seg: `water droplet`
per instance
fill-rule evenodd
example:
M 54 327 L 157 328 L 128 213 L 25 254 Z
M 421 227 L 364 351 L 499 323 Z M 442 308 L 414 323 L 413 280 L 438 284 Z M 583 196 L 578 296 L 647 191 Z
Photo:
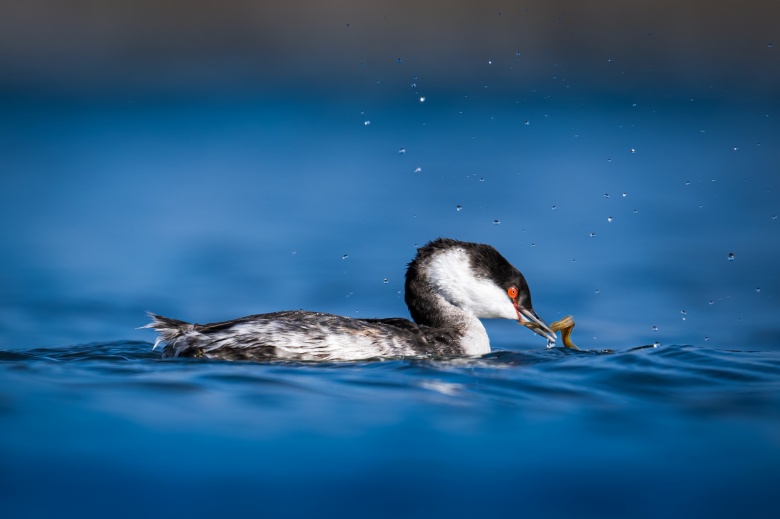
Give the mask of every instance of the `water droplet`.
M 713 305 L 714 304 L 714 300 L 710 300 L 708 303 L 709 305 Z
M 630 151 L 633 154 L 637 153 L 636 152 L 635 148 L 631 148 Z
M 518 51 L 514 54 L 519 57 L 520 55 L 521 57 L 521 52 L 519 51 Z M 771 43 L 770 46 L 771 48 Z
M 532 242 L 531 245 L 532 248 L 536 246 L 534 242 Z
M 488 60 L 488 64 L 491 65 L 493 64 L 492 60 Z
M 363 124 L 365 125 L 363 126 L 369 126 L 371 125 L 371 121 L 369 120 L 365 120 Z
M 525 120 L 524 123 L 524 125 L 528 126 L 529 124 L 530 126 L 530 122 L 529 120 Z
M 704 337 L 705 342 L 708 342 L 709 341 L 709 337 L 707 336 Z
M 611 160 L 613 159 L 609 158 L 606 160 L 611 163 L 613 161 Z
M 658 327 L 655 325 L 652 326 L 652 331 L 656 332 L 658 331 Z
M 608 222 L 612 222 L 613 221 L 613 217 L 609 216 L 607 219 Z
M 422 170 L 422 168 L 420 167 L 416 167 L 414 171 L 416 173 L 420 173 Z
M 627 192 L 623 192 L 622 195 L 623 198 L 627 197 Z
M 486 181 L 485 180 L 484 177 L 480 177 L 479 181 L 482 182 Z
M 461 205 L 457 205 L 456 207 L 456 211 L 460 212 L 462 210 L 462 206 Z
M 768 48 L 773 48 L 773 43 L 769 42 L 771 43 L 768 43 Z
M 728 261 L 734 261 L 735 257 L 734 253 L 729 253 L 728 256 Z
M 494 225 L 498 225 L 500 224 L 500 220 L 496 219 L 494 219 L 493 222 Z
M 425 102 L 426 98 L 425 96 L 421 96 L 419 99 L 420 104 L 421 103 Z
M 590 234 L 589 232 L 589 237 L 593 238 L 594 236 L 595 238 L 596 234 L 592 232 Z
M 346 252 L 344 255 L 343 253 L 342 260 L 344 260 L 348 259 L 349 256 Z
M 762 292 L 761 291 L 760 287 L 756 287 L 755 291 L 758 293 Z
M 685 186 L 689 186 L 691 183 L 690 181 L 686 181 L 685 184 Z
M 599 294 L 600 292 L 599 288 L 598 290 L 597 288 L 595 291 L 595 294 Z
M 396 59 L 396 62 L 400 64 L 401 62 L 402 64 L 402 57 L 401 59 L 400 57 Z
M 687 316 L 687 314 L 685 310 L 681 310 L 681 317 L 683 321 L 685 321 Z
M 555 210 L 557 209 L 557 206 L 556 205 L 552 205 L 552 208 L 550 209 Z
M 605 192 L 603 195 L 605 198 L 609 198 L 610 196 L 609 194 Z
M 777 214 L 773 214 L 772 217 L 773 220 L 776 220 L 777 218 Z
M 398 151 L 398 153 L 402 155 L 406 153 L 406 149 L 402 147 Z
M 384 278 L 383 281 L 384 284 L 388 284 L 388 279 L 386 278 Z
M 636 210 L 635 208 L 633 211 L 634 214 L 637 214 L 638 212 L 637 208 Z

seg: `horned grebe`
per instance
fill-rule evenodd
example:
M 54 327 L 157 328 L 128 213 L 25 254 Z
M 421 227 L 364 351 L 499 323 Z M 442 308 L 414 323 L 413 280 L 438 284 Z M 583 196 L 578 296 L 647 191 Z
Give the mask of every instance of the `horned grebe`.
M 555 342 L 555 335 L 532 309 L 529 288 L 522 274 L 491 246 L 440 238 L 421 247 L 407 269 L 405 284 L 405 300 L 414 322 L 401 318 L 361 319 L 304 311 L 286 311 L 249 316 L 229 321 L 202 325 L 185 322 L 149 313 L 153 321 L 144 328 L 154 328 L 159 334 L 153 348 L 164 342 L 163 357 L 200 357 L 230 360 L 269 360 L 278 359 L 315 361 L 338 360 L 357 360 L 384 357 L 425 356 L 477 356 L 491 352 L 488 336 L 479 318 L 500 318 L 516 320 L 547 339 L 549 344 Z

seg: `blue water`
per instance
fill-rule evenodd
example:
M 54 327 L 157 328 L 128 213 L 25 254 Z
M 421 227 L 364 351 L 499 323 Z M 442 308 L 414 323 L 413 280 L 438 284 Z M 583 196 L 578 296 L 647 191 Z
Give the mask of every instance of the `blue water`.
M 774 493 L 780 462 L 780 219 L 780 104 L 777 99 L 713 89 L 626 92 L 609 96 L 550 80 L 506 88 L 497 95 L 483 85 L 456 85 L 450 90 L 411 88 L 406 75 L 377 85 L 369 75 L 365 84 L 342 93 L 290 92 L 235 95 L 3 95 L 0 125 L 0 507 L 3 517 L 265 516 L 270 517 L 513 517 L 778 517 L 780 507 Z M 481 359 L 308 364 L 159 360 L 150 330 L 140 330 L 148 311 L 206 323 L 261 312 L 302 308 L 359 317 L 409 316 L 403 302 L 403 271 L 418 246 L 440 235 L 492 244 L 527 276 L 537 313 L 549 323 L 571 313 L 577 321 L 573 339 L 588 352 L 546 349 L 543 340 L 512 322 L 486 322 L 495 352 Z
M 147 342 L 126 341 L 0 353 L 0 414 L 3 424 L 1 493 L 5 517 L 77 516 L 223 516 L 321 517 L 364 516 L 383 517 L 496 516 L 609 517 L 718 516 L 775 517 L 780 508 L 774 494 L 780 457 L 780 355 L 773 352 L 730 351 L 692 346 L 659 346 L 611 354 L 553 349 L 496 352 L 479 359 L 328 363 L 244 363 L 161 360 Z

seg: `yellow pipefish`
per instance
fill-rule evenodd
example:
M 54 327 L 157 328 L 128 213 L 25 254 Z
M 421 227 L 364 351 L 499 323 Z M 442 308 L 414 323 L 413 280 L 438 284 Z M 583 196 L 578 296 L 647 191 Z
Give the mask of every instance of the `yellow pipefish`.
M 574 328 L 575 324 L 573 317 L 570 315 L 551 323 L 549 328 L 554 332 L 561 331 L 561 335 L 565 347 L 577 350 L 580 350 L 571 340 L 572 329 Z

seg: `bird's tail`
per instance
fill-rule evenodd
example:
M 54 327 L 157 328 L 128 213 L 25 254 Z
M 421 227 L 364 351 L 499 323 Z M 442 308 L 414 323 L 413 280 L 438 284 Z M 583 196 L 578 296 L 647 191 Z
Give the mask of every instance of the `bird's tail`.
M 159 344 L 163 342 L 167 343 L 174 342 L 188 332 L 193 330 L 194 326 L 190 323 L 166 317 L 149 312 L 148 314 L 152 321 L 141 328 L 151 328 L 157 331 L 159 334 L 152 349 L 156 349 Z

